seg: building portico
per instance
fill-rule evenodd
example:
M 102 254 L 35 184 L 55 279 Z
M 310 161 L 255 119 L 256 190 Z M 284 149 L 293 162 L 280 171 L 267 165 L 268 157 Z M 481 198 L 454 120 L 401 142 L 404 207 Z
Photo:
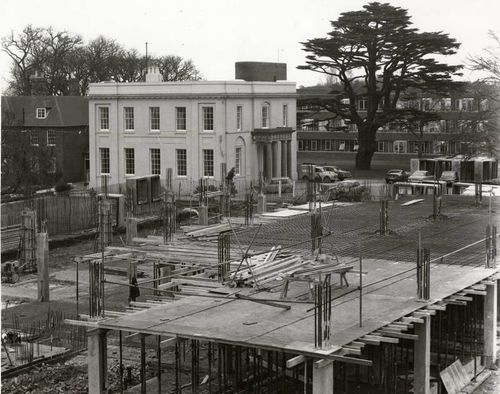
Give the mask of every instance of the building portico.
M 293 178 L 293 169 L 296 163 L 292 163 L 294 157 L 292 154 L 292 137 L 294 130 L 288 127 L 280 127 L 272 129 L 255 129 L 252 133 L 253 141 L 257 144 L 258 166 L 258 171 L 263 174 L 264 179 L 268 181 L 272 178 L 289 177 Z

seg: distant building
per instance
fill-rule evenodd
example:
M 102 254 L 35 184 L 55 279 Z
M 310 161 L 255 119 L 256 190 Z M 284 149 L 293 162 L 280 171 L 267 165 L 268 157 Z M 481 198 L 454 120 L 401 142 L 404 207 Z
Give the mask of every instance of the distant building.
M 70 182 L 84 181 L 88 179 L 89 171 L 88 149 L 89 145 L 88 120 L 88 102 L 86 97 L 74 96 L 2 96 L 1 101 L 2 134 L 9 133 L 16 133 L 20 139 L 36 148 L 47 147 L 52 159 L 51 171 L 61 173 L 65 181 Z
M 259 80 L 259 72 L 266 71 L 272 63 L 261 63 L 260 67 L 245 68 L 243 75 L 250 80 L 161 82 L 161 76 L 154 66 L 149 69 L 145 82 L 125 83 L 110 82 L 89 84 L 89 114 L 91 187 L 100 187 L 104 175 L 111 190 L 124 192 L 123 186 L 128 179 L 153 175 L 159 175 L 163 185 L 167 175 L 167 169 L 171 169 L 175 187 L 181 187 L 183 191 L 192 191 L 200 178 L 208 178 L 218 182 L 228 174 L 221 174 L 221 164 L 226 163 L 226 172 L 235 167 L 235 184 L 241 190 L 249 185 L 251 181 L 257 182 L 260 173 L 265 179 L 287 176 L 296 179 L 296 87 L 295 83 L 283 81 L 272 82 Z M 270 72 L 264 72 L 266 79 Z
M 470 93 L 464 93 L 460 96 L 440 97 L 423 93 L 404 96 L 400 99 L 399 106 L 419 109 L 425 111 L 436 113 L 441 119 L 424 123 L 422 130 L 411 132 L 403 129 L 398 122 L 389 123 L 377 131 L 377 150 L 373 156 L 372 167 L 387 168 L 409 168 L 411 158 L 430 157 L 461 155 L 470 156 L 481 152 L 480 142 L 468 140 L 484 128 L 489 116 L 487 94 L 481 94 L 480 89 L 471 89 Z M 358 135 L 356 125 L 339 118 L 311 103 L 314 98 L 323 99 L 328 97 L 332 88 L 326 87 L 307 87 L 298 90 L 297 106 L 298 128 L 298 162 L 314 161 L 315 152 L 331 153 L 330 164 L 353 166 L 358 146 Z M 367 100 L 359 99 L 356 103 L 358 112 L 362 115 L 366 109 Z

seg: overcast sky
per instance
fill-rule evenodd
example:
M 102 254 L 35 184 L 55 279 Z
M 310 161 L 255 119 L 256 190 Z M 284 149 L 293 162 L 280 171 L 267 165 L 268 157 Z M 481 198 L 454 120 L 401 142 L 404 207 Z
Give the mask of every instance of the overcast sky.
M 207 80 L 234 80 L 234 62 L 239 61 L 279 61 L 288 63 L 288 80 L 297 82 L 297 85 L 312 85 L 325 79 L 319 74 L 295 69 L 299 65 L 304 64 L 304 53 L 299 42 L 316 37 L 323 37 L 331 28 L 329 21 L 337 19 L 341 12 L 360 9 L 368 1 L 352 0 L 249 0 L 245 1 L 229 0 L 64 0 L 0 0 L 0 35 L 4 36 L 12 31 L 19 32 L 28 24 L 36 26 L 52 26 L 57 30 L 65 30 L 82 35 L 85 40 L 89 40 L 101 34 L 115 39 L 126 47 L 145 52 L 145 42 L 149 42 L 149 52 L 155 55 L 173 54 L 192 59 Z M 449 63 L 463 63 L 468 55 L 479 55 L 483 48 L 492 44 L 488 39 L 488 30 L 500 31 L 500 0 L 396 0 L 389 3 L 408 9 L 415 26 L 423 31 L 445 31 L 462 43 L 459 53 Z M 0 52 L 1 88 L 4 89 L 10 61 L 5 53 Z M 475 75 L 465 70 L 466 79 L 475 79 Z

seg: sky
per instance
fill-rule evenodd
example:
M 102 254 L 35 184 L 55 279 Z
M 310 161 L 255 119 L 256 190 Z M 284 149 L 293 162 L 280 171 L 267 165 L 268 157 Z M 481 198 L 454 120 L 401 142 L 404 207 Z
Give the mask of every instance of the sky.
M 206 80 L 234 80 L 234 62 L 239 61 L 278 61 L 287 63 L 288 80 L 304 86 L 314 85 L 326 79 L 320 74 L 309 71 L 297 70 L 297 66 L 305 64 L 305 54 L 300 43 L 312 38 L 323 37 L 331 30 L 330 21 L 337 19 L 342 12 L 361 9 L 368 1 L 352 0 L 248 0 L 244 1 L 232 0 L 57 0 L 0 0 L 0 36 L 21 31 L 28 23 L 38 27 L 47 26 L 79 34 L 87 41 L 101 35 L 115 39 L 124 46 L 145 52 L 145 42 L 149 43 L 149 53 L 156 55 L 174 54 L 193 60 Z M 484 48 L 492 44 L 488 37 L 489 29 L 500 33 L 500 0 L 393 0 L 391 4 L 408 9 L 415 27 L 423 31 L 444 31 L 462 44 L 458 54 L 448 58 L 448 63 L 463 64 L 469 56 L 479 55 Z M 0 52 L 0 87 L 2 91 L 6 88 L 10 61 L 5 52 Z M 464 69 L 464 79 L 475 80 L 479 75 Z

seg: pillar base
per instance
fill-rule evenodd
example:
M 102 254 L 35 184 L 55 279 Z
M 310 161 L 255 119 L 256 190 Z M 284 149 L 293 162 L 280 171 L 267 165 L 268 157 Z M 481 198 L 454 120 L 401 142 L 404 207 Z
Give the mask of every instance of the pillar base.
M 259 194 L 258 196 L 257 213 L 261 214 L 267 212 L 266 197 L 264 194 Z
M 199 214 L 199 224 L 202 225 L 208 225 L 208 207 L 203 205 L 198 208 Z

